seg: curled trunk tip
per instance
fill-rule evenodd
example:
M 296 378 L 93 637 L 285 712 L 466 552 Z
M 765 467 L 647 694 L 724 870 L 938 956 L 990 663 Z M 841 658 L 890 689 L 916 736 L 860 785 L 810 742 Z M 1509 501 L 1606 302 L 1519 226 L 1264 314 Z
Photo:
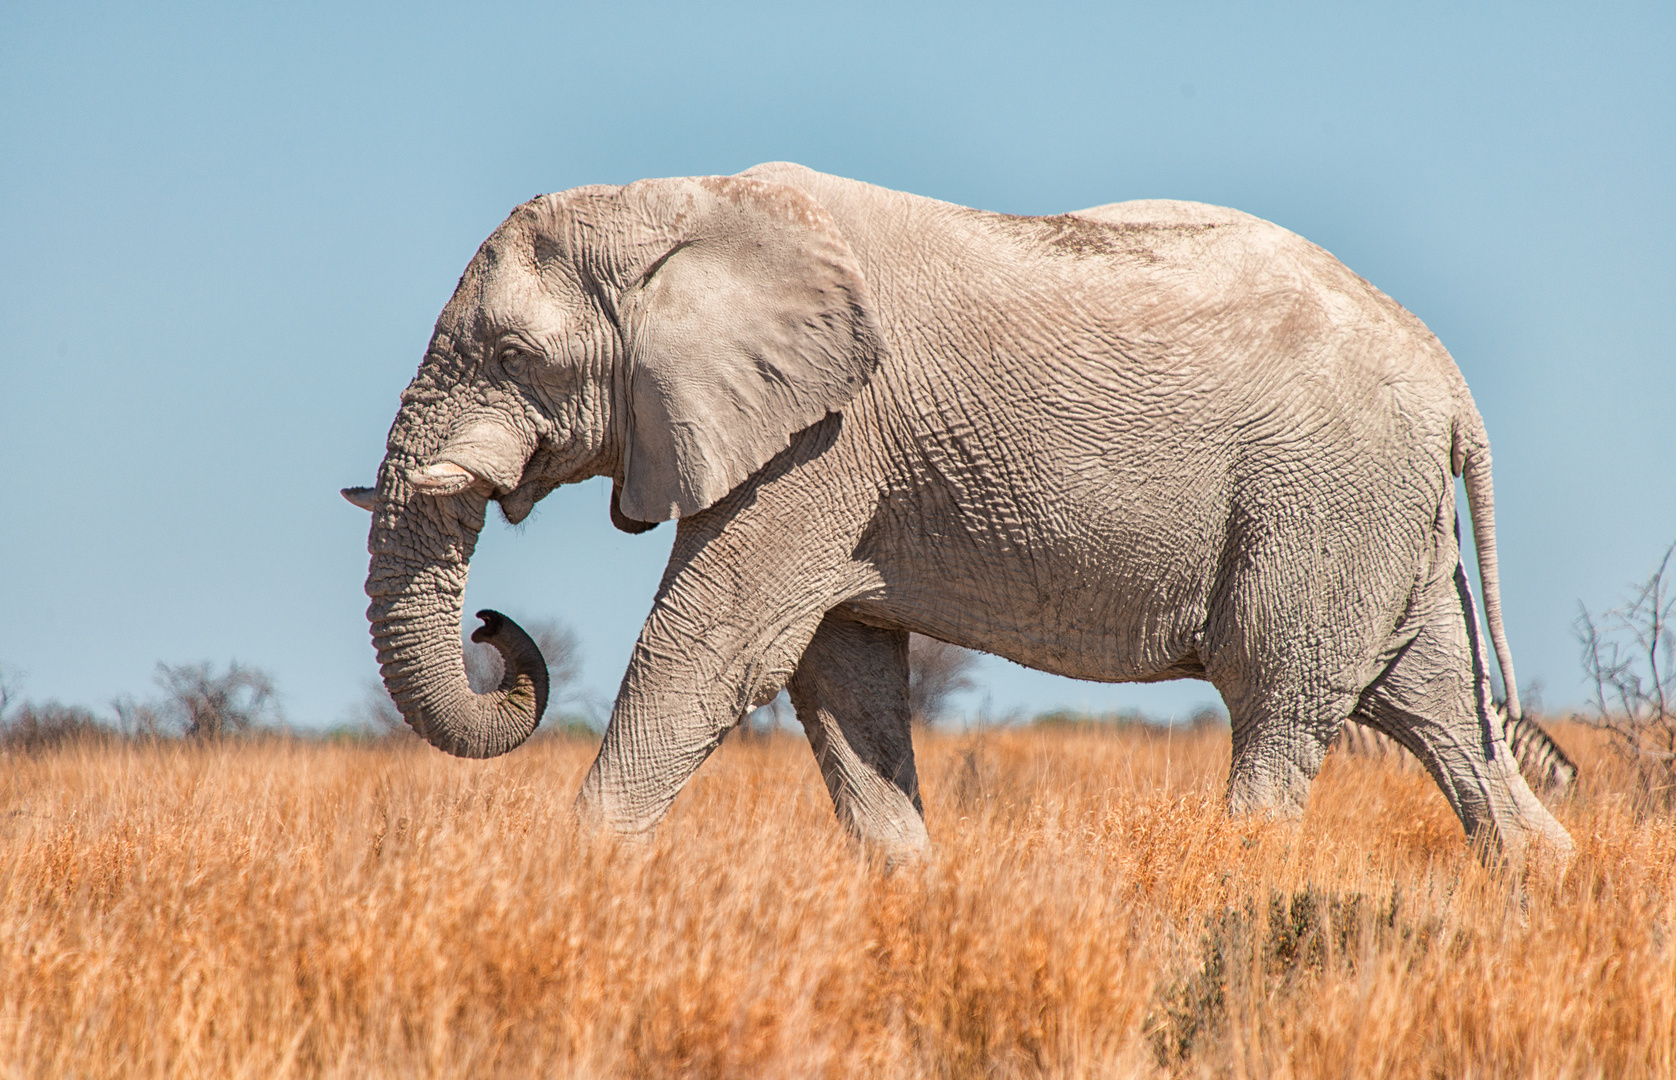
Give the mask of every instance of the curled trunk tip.
M 527 678 L 534 700 L 533 721 L 538 724 L 544 714 L 550 691 L 549 674 L 545 659 L 536 643 L 515 621 L 494 609 L 481 609 L 475 615 L 483 623 L 470 634 L 472 642 L 492 645 L 500 653 L 504 662 L 504 675 L 498 691 L 510 694 L 520 689 L 520 683 Z

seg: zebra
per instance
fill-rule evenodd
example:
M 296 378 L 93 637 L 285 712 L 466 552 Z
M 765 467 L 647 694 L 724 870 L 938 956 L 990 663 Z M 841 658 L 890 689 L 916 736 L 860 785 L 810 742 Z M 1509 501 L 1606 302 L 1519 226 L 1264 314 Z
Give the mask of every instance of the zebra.
M 1561 796 L 1570 791 L 1578 775 L 1578 767 L 1542 727 L 1527 715 L 1510 720 L 1504 705 L 1498 702 L 1494 706 L 1497 716 L 1501 719 L 1504 737 L 1527 782 L 1539 796 L 1549 798 Z M 1377 759 L 1394 757 L 1402 768 L 1419 768 L 1419 762 L 1391 737 L 1352 717 L 1343 726 L 1335 745 L 1348 754 Z

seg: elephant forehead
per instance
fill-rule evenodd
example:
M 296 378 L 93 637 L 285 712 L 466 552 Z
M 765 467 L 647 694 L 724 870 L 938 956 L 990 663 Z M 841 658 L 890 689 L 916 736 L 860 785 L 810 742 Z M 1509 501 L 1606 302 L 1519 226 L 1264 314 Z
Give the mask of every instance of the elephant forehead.
M 479 306 L 486 320 L 496 328 L 521 326 L 529 321 L 548 299 L 542 280 L 534 273 L 522 267 L 510 266 L 486 276 L 481 286 Z
M 527 243 L 521 245 L 494 242 L 485 245 L 462 280 L 451 312 L 460 328 L 483 340 L 511 331 L 545 334 L 558 331 L 564 321 L 564 282 L 543 275 L 535 268 Z

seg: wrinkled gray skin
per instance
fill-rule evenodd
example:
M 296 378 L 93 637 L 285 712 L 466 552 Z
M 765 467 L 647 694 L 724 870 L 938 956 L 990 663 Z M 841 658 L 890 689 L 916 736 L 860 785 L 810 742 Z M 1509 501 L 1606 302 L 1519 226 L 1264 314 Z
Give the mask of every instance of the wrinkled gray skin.
M 556 485 L 612 476 L 612 521 L 631 532 L 679 517 L 673 552 L 577 805 L 584 820 L 632 835 L 650 830 L 742 712 L 788 688 L 842 821 L 892 857 L 927 844 L 909 735 L 907 637 L 909 630 L 1071 677 L 1111 682 L 1205 677 L 1231 712 L 1233 751 L 1226 801 L 1232 813 L 1296 817 L 1340 725 L 1351 714 L 1394 737 L 1423 760 L 1474 841 L 1515 859 L 1536 839 L 1568 852 L 1571 840 L 1521 780 L 1490 712 L 1485 650 L 1458 549 L 1453 475 L 1466 474 L 1493 637 L 1508 688 L 1516 685 L 1500 630 L 1487 436 L 1452 358 L 1418 320 L 1311 243 L 1242 213 L 1184 202 L 1131 202 L 1042 219 L 981 212 L 776 163 L 734 177 L 651 180 L 540 197 L 516 209 L 469 263 L 393 425 L 376 489 L 345 492 L 372 511 L 369 617 L 386 685 L 412 726 L 443 750 L 474 758 L 507 752 L 537 726 L 532 665 L 508 620 L 479 630 L 509 661 L 501 690 L 474 696 L 463 673 L 458 630 L 468 563 L 490 498 L 516 523 Z

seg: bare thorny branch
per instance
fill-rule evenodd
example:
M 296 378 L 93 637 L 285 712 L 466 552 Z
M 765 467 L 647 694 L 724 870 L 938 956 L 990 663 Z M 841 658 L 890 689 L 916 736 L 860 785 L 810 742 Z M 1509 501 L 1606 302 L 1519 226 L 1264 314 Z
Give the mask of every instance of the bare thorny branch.
M 0 724 L 4 724 L 7 712 L 16 696 L 21 678 L 18 673 L 4 665 L 0 663 Z
M 1583 647 L 1584 672 L 1594 685 L 1599 722 L 1612 733 L 1614 749 L 1633 762 L 1646 793 L 1662 803 L 1676 802 L 1676 637 L 1672 636 L 1671 620 L 1676 619 L 1676 592 L 1671 589 L 1670 571 L 1676 544 L 1670 545 L 1657 568 L 1643 583 L 1634 587 L 1623 605 L 1595 617 L 1582 607 L 1574 628 Z
M 915 634 L 909 638 L 910 680 L 909 685 L 910 713 L 914 721 L 925 724 L 934 724 L 943 719 L 950 708 L 953 696 L 978 688 L 972 677 L 980 661 L 978 653 L 934 639 Z

